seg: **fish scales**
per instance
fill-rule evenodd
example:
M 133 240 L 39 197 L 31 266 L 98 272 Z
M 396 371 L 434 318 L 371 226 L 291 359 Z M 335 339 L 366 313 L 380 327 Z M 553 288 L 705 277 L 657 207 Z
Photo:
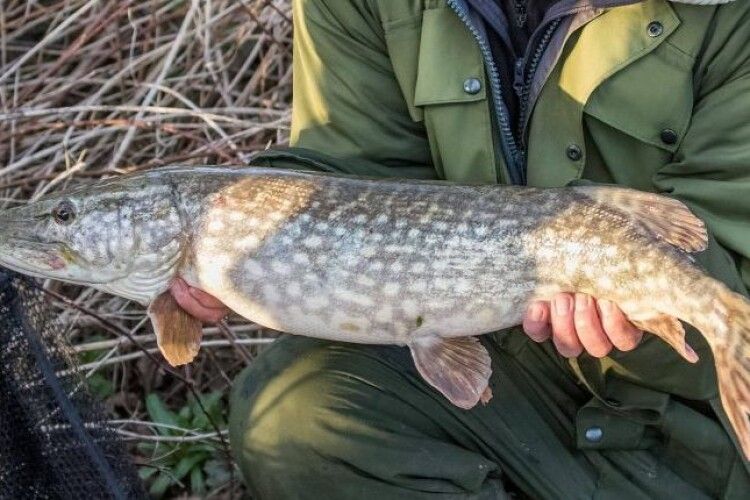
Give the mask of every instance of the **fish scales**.
M 569 190 L 543 190 L 465 186 L 447 191 L 443 184 L 405 183 L 375 184 L 357 179 L 320 176 L 312 186 L 306 176 L 280 176 L 275 172 L 269 177 L 255 177 L 239 182 L 205 205 L 194 245 L 195 257 L 186 275 L 194 276 L 195 285 L 224 300 L 232 309 L 279 330 L 325 338 L 370 343 L 407 343 L 411 337 L 426 335 L 452 336 L 480 334 L 518 324 L 526 302 L 562 291 L 584 291 L 625 304 L 636 317 L 640 297 L 673 294 L 670 281 L 655 279 L 654 269 L 690 259 L 660 240 L 650 259 L 643 259 L 648 236 L 630 234 L 626 218 L 595 206 L 585 196 Z
M 449 192 L 434 184 L 375 185 L 355 179 L 320 177 L 313 186 L 306 177 L 275 177 L 240 182 L 207 205 L 195 243 L 195 259 L 190 263 L 198 285 L 210 293 L 229 298 L 227 305 L 246 316 L 264 316 L 262 322 L 275 328 L 325 338 L 373 343 L 405 343 L 413 336 L 437 334 L 443 336 L 483 333 L 519 322 L 518 309 L 533 290 L 533 266 L 521 246 L 520 236 L 529 230 L 546 210 L 541 204 L 524 217 L 517 217 L 512 200 L 490 189 L 475 187 Z
M 408 180 L 380 180 L 257 168 L 173 167 L 99 182 L 0 213 L 0 264 L 28 274 L 92 286 L 147 304 L 161 350 L 172 365 L 187 363 L 198 353 L 202 325 L 180 308 L 168 290 L 177 277 L 217 297 L 235 312 L 262 325 L 291 333 L 350 342 L 408 345 L 417 369 L 424 379 L 459 407 L 469 408 L 492 397 L 487 383 L 491 372 L 489 356 L 475 336 L 519 324 L 529 302 L 563 292 L 581 292 L 616 302 L 634 324 L 662 338 L 688 361 L 697 362 L 697 355 L 685 342 L 681 320 L 700 329 L 713 351 L 723 406 L 746 456 L 750 454 L 750 302 L 705 273 L 689 255 L 707 247 L 706 227 L 681 202 L 660 196 L 617 187 L 536 188 L 468 185 Z

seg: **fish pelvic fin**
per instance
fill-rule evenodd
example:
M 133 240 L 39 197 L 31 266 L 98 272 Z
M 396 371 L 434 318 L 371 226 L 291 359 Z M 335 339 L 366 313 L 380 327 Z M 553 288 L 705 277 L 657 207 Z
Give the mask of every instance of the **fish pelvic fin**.
M 179 366 L 191 362 L 198 354 L 202 337 L 202 323 L 181 308 L 168 290 L 159 295 L 149 306 L 148 313 L 153 325 L 159 349 L 168 363 L 172 366 Z
M 673 347 L 683 358 L 692 363 L 696 363 L 699 359 L 698 355 L 686 341 L 684 328 L 678 319 L 672 316 L 661 314 L 652 318 L 641 320 L 630 320 L 636 327 L 642 330 L 656 335 Z
M 708 234 L 704 222 L 700 219 L 683 203 L 675 199 L 661 195 L 624 188 L 605 186 L 577 186 L 572 188 L 599 203 L 614 209 L 632 220 L 635 228 L 685 251 L 691 253 L 706 250 L 708 243 Z
M 720 398 L 727 417 L 736 435 L 737 440 L 746 459 L 750 460 L 750 301 L 741 295 L 727 290 L 719 294 L 719 307 L 726 322 L 726 326 L 713 332 L 715 336 L 709 340 L 714 354 Z
M 460 337 L 454 338 L 424 337 L 415 340 L 409 345 L 417 370 L 424 379 L 455 405 L 463 409 L 470 409 L 480 402 L 485 404 L 493 397 L 489 385 L 489 378 L 491 374 L 491 359 L 486 349 L 476 337 Z

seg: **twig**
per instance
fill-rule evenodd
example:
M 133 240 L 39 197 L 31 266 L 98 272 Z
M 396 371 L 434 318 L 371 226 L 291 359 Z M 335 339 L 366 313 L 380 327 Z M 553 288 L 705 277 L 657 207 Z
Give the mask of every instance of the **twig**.
M 184 20 L 168 54 L 163 63 L 160 71 L 155 81 L 155 85 L 149 89 L 141 105 L 141 108 L 136 115 L 135 119 L 140 120 L 145 112 L 143 108 L 149 106 L 156 95 L 159 86 L 163 81 L 171 67 L 180 49 L 186 34 L 188 27 L 199 4 L 197 0 L 192 0 L 190 9 Z M 130 145 L 135 133 L 135 127 L 130 127 L 119 145 L 109 164 L 108 168 L 112 168 L 116 167 L 124 153 Z
M 60 372 L 60 375 L 66 375 L 70 373 L 84 371 L 109 365 L 118 364 L 122 362 L 134 360 L 143 357 L 147 352 L 152 354 L 160 352 L 157 347 L 151 347 L 136 352 L 110 357 L 109 354 L 99 361 L 79 365 L 76 368 Z M 239 339 L 235 341 L 225 340 L 218 340 L 202 341 L 200 344 L 201 348 L 222 347 L 236 347 L 250 345 L 264 345 L 273 343 L 275 339 Z
M 14 73 L 26 62 L 33 57 L 48 44 L 54 40 L 91 8 L 98 3 L 98 0 L 90 0 L 74 13 L 68 17 L 43 39 L 30 50 L 12 64 L 4 73 L 0 75 L 0 83 L 4 82 L 10 75 Z

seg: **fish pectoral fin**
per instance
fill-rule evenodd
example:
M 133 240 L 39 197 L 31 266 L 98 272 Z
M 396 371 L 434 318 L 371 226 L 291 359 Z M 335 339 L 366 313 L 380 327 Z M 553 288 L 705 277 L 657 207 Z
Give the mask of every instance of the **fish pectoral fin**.
M 644 331 L 657 335 L 675 349 L 683 358 L 692 363 L 696 363 L 699 359 L 697 353 L 689 346 L 685 340 L 685 332 L 684 328 L 678 319 L 672 316 L 661 314 L 652 318 L 641 320 L 631 320 L 636 327 Z
M 181 308 L 168 290 L 158 296 L 149 306 L 148 313 L 153 325 L 157 340 L 157 344 L 164 357 L 171 366 L 177 366 L 186 364 L 192 361 L 198 353 L 202 336 L 202 322 L 189 314 Z
M 708 236 L 705 223 L 700 219 L 684 204 L 676 199 L 653 193 L 643 192 L 632 189 L 600 186 L 577 186 L 572 188 L 604 205 L 614 208 L 623 214 L 632 218 L 634 227 L 641 231 L 645 231 L 654 236 L 662 239 L 674 246 L 691 253 L 705 250 L 708 245 Z
M 491 374 L 491 361 L 488 352 L 476 337 L 443 338 L 437 337 L 425 337 L 413 341 L 409 346 L 417 369 L 421 376 L 455 405 L 464 409 L 471 409 L 480 401 L 486 404 L 492 396 L 489 386 L 489 378 Z

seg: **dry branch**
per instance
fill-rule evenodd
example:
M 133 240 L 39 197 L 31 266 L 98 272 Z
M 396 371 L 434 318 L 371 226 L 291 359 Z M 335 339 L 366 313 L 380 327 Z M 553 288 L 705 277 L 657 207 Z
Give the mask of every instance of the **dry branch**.
M 46 193 L 95 178 L 169 164 L 242 164 L 257 150 L 288 140 L 291 91 L 291 10 L 288 0 L 50 0 L 42 1 L 0 0 L 0 208 L 20 204 Z M 141 306 L 89 289 L 48 282 L 43 285 L 49 292 L 65 336 L 73 343 L 75 355 L 86 356 L 78 369 L 90 380 L 97 375 L 106 378 L 117 391 L 105 402 L 112 414 L 111 423 L 126 440 L 163 440 L 154 432 L 144 433 L 144 425 L 152 431 L 156 425 L 148 422 L 143 403 L 147 392 L 158 392 L 170 407 L 177 409 L 186 402 L 188 393 L 227 392 L 231 379 L 276 335 L 236 318 L 226 327 L 206 327 L 203 353 L 190 368 L 175 370 L 165 366 L 156 350 L 153 334 Z M 215 429 L 211 432 L 185 429 L 185 436 L 173 439 L 216 444 L 218 457 L 226 452 L 225 430 Z M 220 490 L 223 497 L 239 497 L 241 489 L 237 481 Z M 138 456 L 138 462 L 147 466 L 151 457 Z

